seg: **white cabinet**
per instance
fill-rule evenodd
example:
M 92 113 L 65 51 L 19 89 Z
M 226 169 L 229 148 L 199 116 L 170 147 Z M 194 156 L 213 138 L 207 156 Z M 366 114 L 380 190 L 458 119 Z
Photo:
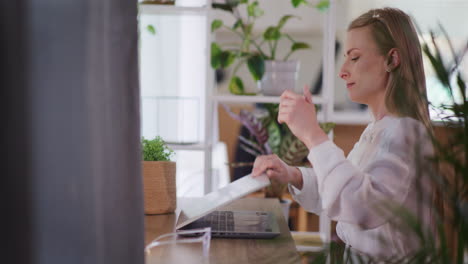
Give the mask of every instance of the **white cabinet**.
M 217 111 L 219 103 L 279 103 L 279 97 L 261 96 L 237 96 L 229 94 L 218 94 L 214 86 L 214 72 L 210 66 L 210 50 L 211 36 L 210 29 L 213 13 L 209 7 L 185 7 L 142 4 L 140 8 L 140 24 L 141 52 L 145 52 L 145 56 L 141 56 L 142 117 L 142 133 L 154 136 L 161 132 L 166 133 L 176 144 L 170 145 L 176 150 L 198 151 L 203 153 L 203 192 L 207 193 L 213 190 L 214 174 L 212 170 L 213 148 L 218 140 L 218 115 Z M 323 43 L 323 85 L 321 96 L 314 96 L 314 103 L 322 105 L 322 110 L 319 116 L 319 121 L 330 121 L 333 114 L 335 67 L 335 0 L 330 0 L 330 6 L 323 16 L 323 27 L 322 31 Z M 330 220 L 325 216 L 320 216 L 320 233 L 324 241 L 329 241 L 330 233 Z M 156 27 L 156 35 L 152 36 L 144 30 L 149 23 Z M 160 41 L 158 45 L 155 39 L 162 36 L 171 41 Z M 146 52 L 154 48 L 154 55 L 148 57 Z M 160 125 L 173 127 L 166 130 L 161 130 Z M 145 65 L 154 65 L 147 69 Z M 155 73 L 148 69 L 156 69 Z M 158 89 L 153 88 L 158 85 Z

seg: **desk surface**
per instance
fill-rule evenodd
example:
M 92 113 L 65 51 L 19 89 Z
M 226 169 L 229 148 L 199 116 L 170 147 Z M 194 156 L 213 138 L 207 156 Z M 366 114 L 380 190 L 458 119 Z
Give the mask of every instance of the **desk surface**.
M 223 263 L 300 263 L 300 257 L 296 250 L 295 245 L 282 213 L 280 205 L 276 199 L 248 198 L 243 198 L 221 208 L 229 210 L 255 210 L 272 211 L 277 218 L 281 233 L 279 236 L 273 239 L 227 239 L 213 238 L 211 241 L 210 251 L 208 259 L 204 259 L 201 253 L 202 252 L 201 245 L 193 244 L 180 244 L 152 249 L 150 254 L 146 256 L 146 264 L 159 263 L 210 263 L 210 264 Z M 173 232 L 176 219 L 176 214 L 145 216 L 145 245 L 149 244 L 156 237 L 163 234 Z

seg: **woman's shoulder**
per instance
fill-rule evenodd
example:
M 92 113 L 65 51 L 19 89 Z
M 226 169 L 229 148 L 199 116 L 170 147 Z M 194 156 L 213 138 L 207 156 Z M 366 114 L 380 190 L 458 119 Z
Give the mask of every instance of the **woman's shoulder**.
M 421 147 L 428 148 L 427 151 L 431 151 L 430 145 L 431 140 L 427 130 L 423 123 L 420 121 L 410 117 L 394 117 L 392 116 L 387 118 L 386 122 L 382 126 L 379 134 L 381 143 L 383 145 L 390 151 L 403 152 L 407 154 L 412 153 L 415 147 Z
M 406 117 L 386 116 L 381 124 L 381 132 L 386 134 L 389 136 L 398 136 L 415 137 L 423 135 L 427 132 L 424 124 L 420 121 L 410 117 Z

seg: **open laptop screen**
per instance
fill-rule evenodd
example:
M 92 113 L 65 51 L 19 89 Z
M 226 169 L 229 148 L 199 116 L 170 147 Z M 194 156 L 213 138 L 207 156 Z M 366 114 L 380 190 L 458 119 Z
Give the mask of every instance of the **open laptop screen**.
M 202 217 L 210 213 L 218 208 L 244 196 L 265 187 L 269 185 L 270 181 L 266 174 L 257 177 L 253 177 L 249 174 L 239 179 L 216 191 L 210 193 L 200 198 L 194 199 L 193 203 L 182 205 L 176 229 L 177 230 Z

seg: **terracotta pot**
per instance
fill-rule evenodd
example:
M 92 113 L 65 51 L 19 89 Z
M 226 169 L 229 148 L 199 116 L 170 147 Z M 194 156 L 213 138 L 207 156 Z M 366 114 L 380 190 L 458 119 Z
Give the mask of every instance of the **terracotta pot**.
M 144 198 L 144 208 L 145 214 L 165 214 L 174 212 L 176 208 L 176 163 L 168 161 L 143 161 L 143 176 Z

